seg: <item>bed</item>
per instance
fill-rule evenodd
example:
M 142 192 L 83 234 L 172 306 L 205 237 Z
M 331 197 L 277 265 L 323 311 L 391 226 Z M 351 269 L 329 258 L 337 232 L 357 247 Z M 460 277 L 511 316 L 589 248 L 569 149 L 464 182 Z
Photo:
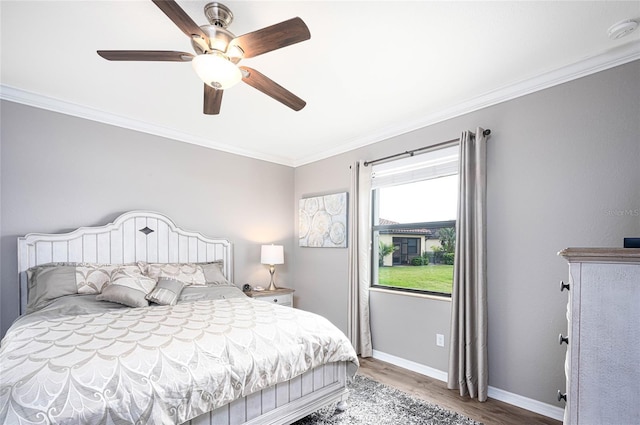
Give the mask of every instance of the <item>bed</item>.
M 348 391 L 346 385 L 358 368 L 356 353 L 346 337 L 326 319 L 308 312 L 248 298 L 233 283 L 232 244 L 226 239 L 214 239 L 178 228 L 170 218 L 155 212 L 135 211 L 123 214 L 111 224 L 97 227 L 84 227 L 66 234 L 30 234 L 18 239 L 21 315 L 10 328 L 0 346 L 0 423 L 41 424 L 59 423 L 88 424 L 289 424 L 334 401 L 344 409 Z

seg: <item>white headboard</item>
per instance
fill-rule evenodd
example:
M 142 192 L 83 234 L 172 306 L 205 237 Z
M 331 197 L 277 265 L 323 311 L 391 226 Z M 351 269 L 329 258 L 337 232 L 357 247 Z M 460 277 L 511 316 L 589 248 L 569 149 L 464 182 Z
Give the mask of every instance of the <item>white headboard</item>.
M 232 246 L 228 240 L 208 238 L 199 233 L 179 229 L 172 220 L 160 213 L 145 211 L 131 211 L 121 215 L 112 223 L 97 227 L 82 227 L 69 233 L 59 234 L 48 234 L 32 233 L 18 239 L 18 267 L 20 282 L 21 314 L 25 311 L 27 300 L 27 284 L 26 271 L 31 267 L 52 262 L 78 262 L 112 264 L 122 264 L 140 261 L 159 263 L 173 263 L 204 262 L 224 260 L 224 273 L 228 280 L 233 281 Z

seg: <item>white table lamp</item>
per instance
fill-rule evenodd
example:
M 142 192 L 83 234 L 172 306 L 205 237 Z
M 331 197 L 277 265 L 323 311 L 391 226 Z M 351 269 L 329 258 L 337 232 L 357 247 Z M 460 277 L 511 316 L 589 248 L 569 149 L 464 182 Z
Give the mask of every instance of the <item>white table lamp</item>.
M 283 245 L 271 245 L 262 245 L 261 250 L 261 263 L 264 264 L 269 265 L 269 269 L 271 278 L 270 283 L 268 290 L 272 291 L 277 289 L 274 280 L 275 264 L 284 264 L 284 260 Z

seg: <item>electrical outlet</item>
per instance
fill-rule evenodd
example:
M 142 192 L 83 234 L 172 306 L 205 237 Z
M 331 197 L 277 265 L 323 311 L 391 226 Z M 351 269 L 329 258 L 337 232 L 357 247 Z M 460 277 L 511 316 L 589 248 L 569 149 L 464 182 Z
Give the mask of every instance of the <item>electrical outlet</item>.
M 436 334 L 436 345 L 440 347 L 444 347 L 444 335 L 442 334 Z

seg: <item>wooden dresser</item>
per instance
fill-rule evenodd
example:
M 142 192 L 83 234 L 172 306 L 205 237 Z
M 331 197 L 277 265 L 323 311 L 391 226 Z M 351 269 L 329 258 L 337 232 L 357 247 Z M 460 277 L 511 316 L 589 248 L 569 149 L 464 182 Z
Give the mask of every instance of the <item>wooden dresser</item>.
M 590 425 L 625 425 L 640 424 L 640 249 L 586 248 L 569 248 L 558 253 L 569 262 L 569 284 L 561 283 L 561 290 L 570 290 L 567 312 L 568 334 L 559 336 L 559 344 L 566 343 L 568 348 L 565 363 L 566 393 L 558 392 L 558 399 L 566 398 L 564 423 Z

